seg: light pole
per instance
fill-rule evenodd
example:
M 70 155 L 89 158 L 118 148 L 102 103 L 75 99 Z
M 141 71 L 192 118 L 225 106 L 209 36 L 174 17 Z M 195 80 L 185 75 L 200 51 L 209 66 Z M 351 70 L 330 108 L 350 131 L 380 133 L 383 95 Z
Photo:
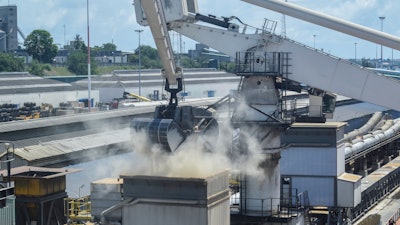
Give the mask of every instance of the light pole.
M 357 42 L 355 42 L 354 45 L 355 46 L 354 51 L 354 55 L 355 63 L 357 63 Z
M 84 186 L 84 184 L 83 184 L 79 187 L 78 192 L 78 198 L 82 197 L 81 196 L 81 192 L 80 191 Z
M 88 73 L 88 110 L 90 113 L 91 109 L 91 78 L 90 53 L 90 37 L 89 20 L 89 0 L 87 0 L 87 43 L 88 41 L 87 52 L 88 56 L 87 57 L 88 65 L 87 63 Z
M 135 32 L 138 32 L 138 47 L 139 61 L 138 59 L 139 63 L 138 63 L 139 68 L 138 72 L 139 86 L 139 96 L 141 96 L 141 53 L 140 44 L 141 46 L 140 40 L 141 32 L 142 32 L 144 31 L 140 29 L 136 29 L 138 30 L 135 30 Z
M 383 32 L 383 20 L 386 18 L 384 16 L 380 16 L 379 18 L 381 21 L 381 32 Z M 381 63 L 381 67 L 382 67 L 383 53 L 383 47 L 381 44 L 381 55 L 380 59 Z
M 315 50 L 315 43 L 316 35 L 314 33 L 313 38 L 313 47 Z

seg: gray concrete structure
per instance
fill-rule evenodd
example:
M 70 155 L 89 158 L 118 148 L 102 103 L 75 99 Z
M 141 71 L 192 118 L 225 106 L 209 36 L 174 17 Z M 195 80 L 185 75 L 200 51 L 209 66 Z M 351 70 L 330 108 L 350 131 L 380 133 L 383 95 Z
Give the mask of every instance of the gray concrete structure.
M 19 49 L 18 48 L 18 41 L 17 34 L 18 30 L 17 11 L 17 6 L 15 5 L 10 5 L 6 6 L 0 6 L 0 51 L 3 52 L 8 52 Z
M 122 224 L 143 224 L 166 225 L 184 225 L 188 224 L 197 225 L 230 225 L 229 206 L 229 175 L 228 171 L 224 171 L 205 177 L 167 177 L 147 176 L 121 175 L 124 180 L 124 199 L 131 199 L 130 203 L 124 202 L 122 209 Z

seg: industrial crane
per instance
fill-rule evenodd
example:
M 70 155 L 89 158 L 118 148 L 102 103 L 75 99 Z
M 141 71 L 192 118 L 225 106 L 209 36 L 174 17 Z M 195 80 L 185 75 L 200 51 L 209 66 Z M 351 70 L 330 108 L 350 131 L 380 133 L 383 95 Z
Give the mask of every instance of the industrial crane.
M 400 97 L 397 93 L 400 89 L 400 82 L 378 74 L 372 71 L 276 34 L 270 28 L 271 21 L 267 21 L 262 29 L 258 29 L 253 33 L 246 33 L 248 26 L 235 17 L 224 17 L 220 19 L 213 16 L 206 16 L 199 13 L 196 0 L 134 0 L 137 23 L 151 28 L 164 67 L 174 68 L 169 44 L 162 37 L 167 36 L 168 30 L 173 30 L 236 59 L 236 73 L 242 77 L 239 87 L 231 120 L 233 126 L 239 130 L 240 151 L 246 153 L 251 149 L 264 157 L 263 163 L 259 165 L 265 172 L 265 177 L 261 178 L 250 174 L 246 175 L 246 187 L 245 194 L 248 199 L 274 199 L 280 201 L 275 197 L 280 196 L 280 170 L 279 163 L 282 133 L 293 121 L 290 115 L 285 114 L 289 105 L 282 101 L 285 90 L 298 90 L 307 84 L 310 95 L 309 118 L 304 120 L 323 122 L 323 118 L 332 113 L 334 109 L 335 97 L 334 93 L 400 111 Z M 272 0 L 243 0 L 243 1 L 286 14 L 380 44 L 400 50 L 400 38 L 392 36 L 322 14 L 315 13 L 282 1 Z M 152 123 L 159 123 L 157 119 L 139 119 L 133 121 L 132 127 L 136 129 L 146 127 L 149 135 L 154 140 L 165 140 L 163 136 L 172 132 L 159 133 L 156 129 L 150 129 Z M 250 213 L 264 207 L 258 203 L 248 201 L 246 207 Z M 170 69 L 172 76 L 166 75 L 168 81 L 178 78 L 176 71 Z M 170 142 L 176 142 L 176 135 L 170 138 Z M 179 147 L 179 144 L 173 144 L 172 147 Z M 167 48 L 170 54 L 164 54 Z M 240 24 L 233 23 L 236 19 Z M 181 137 L 178 142 L 184 141 Z
M 141 25 L 150 27 L 163 65 L 162 74 L 166 79 L 165 90 L 171 93 L 169 105 L 157 107 L 155 118 L 174 119 L 178 104 L 177 93 L 182 90 L 183 69 L 176 65 L 174 58 L 168 31 L 173 30 L 190 38 L 205 44 L 236 59 L 237 73 L 243 76 L 243 80 L 240 91 L 241 96 L 248 107 L 245 111 L 246 116 L 245 120 L 261 120 L 265 119 L 274 122 L 282 123 L 282 115 L 272 115 L 280 110 L 273 106 L 271 109 L 266 109 L 265 100 L 254 100 L 278 90 L 274 87 L 284 87 L 297 91 L 301 88 L 300 83 L 308 85 L 310 96 L 309 116 L 316 121 L 322 121 L 333 112 L 335 100 L 333 93 L 339 94 L 400 111 L 400 98 L 397 94 L 399 83 L 344 60 L 305 46 L 292 40 L 279 36 L 267 29 L 268 25 L 252 34 L 244 33 L 248 25 L 244 24 L 243 32 L 239 31 L 239 25 L 232 22 L 237 17 L 225 17 L 218 19 L 213 16 L 205 16 L 198 13 L 197 0 L 152 0 L 146 1 L 134 0 L 137 22 Z M 267 8 L 355 36 L 394 48 L 399 50 L 400 39 L 396 37 L 355 24 L 306 9 L 286 2 L 273 0 L 243 0 L 246 2 Z M 193 127 L 199 127 L 189 121 L 194 117 L 183 119 L 187 125 L 184 130 L 193 132 Z M 209 116 L 213 113 L 204 111 L 204 116 Z M 203 22 L 213 25 L 212 27 L 196 22 Z M 381 87 L 385 87 L 385 92 L 378 91 Z M 243 116 L 243 112 L 237 112 L 236 119 L 239 115 Z M 262 86 L 269 82 L 268 89 Z M 251 84 L 250 80 L 254 81 L 257 85 Z M 173 89 L 171 85 L 178 86 Z M 265 80 L 261 83 L 258 79 Z
M 182 91 L 183 81 L 183 72 L 181 67 L 177 66 L 175 61 L 167 26 L 166 18 L 172 14 L 165 14 L 164 9 L 168 9 L 168 3 L 164 6 L 162 1 L 136 1 L 135 3 L 137 12 L 147 19 L 138 22 L 150 27 L 163 67 L 161 71 L 163 77 L 165 77 L 165 90 L 170 93 L 170 99 L 168 105 L 161 105 L 156 107 L 154 119 L 135 118 L 131 123 L 131 127 L 137 130 L 145 129 L 150 135 L 152 141 L 159 144 L 167 151 L 174 152 L 186 138 L 188 136 L 194 133 L 199 134 L 216 135 L 218 125 L 216 121 L 212 116 L 213 112 L 208 109 L 199 107 L 185 106 L 178 107 L 178 99 L 177 94 Z

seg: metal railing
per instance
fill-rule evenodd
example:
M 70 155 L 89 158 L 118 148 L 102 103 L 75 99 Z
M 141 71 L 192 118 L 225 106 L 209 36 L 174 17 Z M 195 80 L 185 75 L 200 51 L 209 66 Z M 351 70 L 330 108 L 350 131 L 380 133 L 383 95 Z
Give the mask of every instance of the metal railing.
M 308 196 L 307 192 L 303 192 L 298 194 L 295 190 L 296 194 L 287 198 L 266 198 L 262 199 L 254 198 L 241 198 L 240 195 L 231 195 L 237 197 L 231 197 L 231 212 L 244 215 L 248 215 L 260 217 L 265 217 L 269 216 L 277 218 L 288 218 L 302 214 L 307 210 L 309 205 Z
M 400 218 L 400 207 L 390 218 L 390 219 L 385 222 L 385 225 L 395 225 L 397 220 Z
M 266 52 L 250 51 L 245 52 L 237 52 L 235 62 L 235 73 L 239 75 L 267 75 L 282 76 L 286 77 L 289 73 L 290 61 L 290 53 L 286 52 Z
M 78 222 L 85 221 L 90 221 L 91 219 L 91 204 L 89 195 L 84 197 L 76 198 L 65 198 L 64 201 L 64 215 L 66 216 L 68 220 L 68 224 L 78 224 Z

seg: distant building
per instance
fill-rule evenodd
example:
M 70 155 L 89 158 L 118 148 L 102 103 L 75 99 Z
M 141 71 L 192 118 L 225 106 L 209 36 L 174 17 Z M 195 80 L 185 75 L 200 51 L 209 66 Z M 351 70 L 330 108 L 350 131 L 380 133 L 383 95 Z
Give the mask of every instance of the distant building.
M 120 51 L 100 51 L 102 52 L 91 53 L 91 54 L 99 65 L 121 64 L 127 64 L 128 62 L 128 55 L 132 53 L 128 53 Z M 53 62 L 58 64 L 63 65 L 67 63 L 68 57 L 71 51 L 68 49 L 59 49 L 59 50 L 56 56 L 53 61 Z
M 101 65 L 104 64 L 124 64 L 128 63 L 128 54 L 130 53 L 126 53 L 121 51 L 100 51 L 94 56 L 96 61 Z
M 17 11 L 17 6 L 13 5 L 8 5 L 10 6 L 0 6 L 0 51 L 3 52 L 7 52 L 14 51 L 18 49 L 18 34 Z
M 189 50 L 188 53 L 189 58 L 194 59 L 195 59 L 201 56 L 208 58 L 209 61 L 208 66 L 210 68 L 214 68 L 218 69 L 220 63 L 225 62 L 230 62 L 231 58 L 227 55 L 223 53 L 210 49 L 207 45 L 201 44 L 196 44 L 195 49 L 196 50 Z

